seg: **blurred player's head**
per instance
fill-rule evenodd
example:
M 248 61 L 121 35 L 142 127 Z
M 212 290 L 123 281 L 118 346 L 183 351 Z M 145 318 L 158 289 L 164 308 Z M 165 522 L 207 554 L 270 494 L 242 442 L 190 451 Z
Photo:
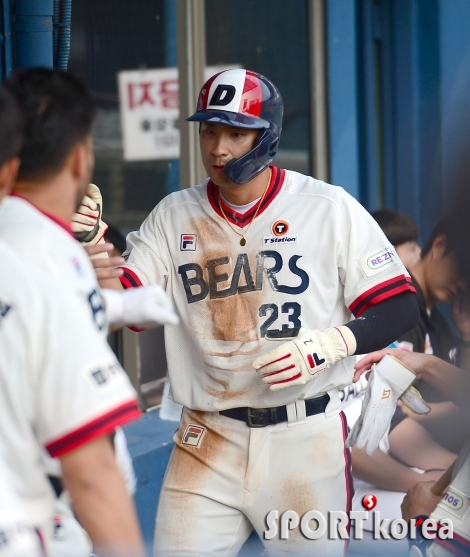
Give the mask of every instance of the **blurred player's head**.
M 419 234 L 418 228 L 415 222 L 407 215 L 398 211 L 386 209 L 382 209 L 371 213 L 385 234 L 387 238 L 395 248 L 398 255 L 402 261 L 406 268 L 410 269 L 419 261 L 420 257 L 421 249 L 417 242 Z
M 20 162 L 18 155 L 20 151 L 23 140 L 23 120 L 21 112 L 15 99 L 11 94 L 4 86 L 0 85 L 0 200 L 11 191 L 15 180 Z
M 67 165 L 79 187 L 78 204 L 83 197 L 87 185 L 91 178 L 94 163 L 91 132 L 95 111 L 95 103 L 91 94 L 84 82 L 72 74 L 58 70 L 51 70 L 44 68 L 32 68 L 17 71 L 4 83 L 18 100 L 25 119 L 25 140 L 20 153 L 21 163 L 18 175 L 18 181 L 40 182 L 48 179 L 62 172 Z
M 269 80 L 258 73 L 242 69 L 235 69 L 221 72 L 213 76 L 204 84 L 199 95 L 196 112 L 186 120 L 200 122 L 201 150 L 206 171 L 216 184 L 223 175 L 233 183 L 241 185 L 250 181 L 267 168 L 277 152 L 282 128 L 283 104 L 281 96 L 276 86 Z M 214 131 L 219 137 L 216 147 L 208 148 L 204 141 Z M 244 139 L 241 143 L 237 141 L 232 142 L 238 138 Z
M 422 250 L 421 260 L 416 266 L 414 270 L 421 279 L 429 299 L 444 303 L 451 301 L 463 293 L 470 278 L 467 271 L 468 249 L 470 238 L 470 223 L 467 215 L 462 213 L 456 213 L 443 218 L 435 227 L 428 241 Z

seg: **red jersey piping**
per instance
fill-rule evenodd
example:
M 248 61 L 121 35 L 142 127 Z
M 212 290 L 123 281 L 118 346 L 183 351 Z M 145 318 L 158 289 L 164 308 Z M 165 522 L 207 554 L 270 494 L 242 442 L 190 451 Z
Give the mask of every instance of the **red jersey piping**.
M 115 428 L 139 417 L 141 413 L 137 406 L 137 401 L 133 399 L 116 407 L 75 430 L 63 436 L 48 443 L 45 447 L 52 457 L 59 457 L 96 438 L 112 432 Z
M 277 196 L 281 190 L 285 180 L 286 171 L 274 166 L 270 166 L 272 173 L 270 183 L 257 214 L 257 217 L 266 210 Z M 257 204 L 246 212 L 242 214 L 232 210 L 229 206 L 225 204 L 222 196 L 220 200 L 224 212 L 229 222 L 241 228 L 250 224 L 256 212 Z M 207 197 L 213 209 L 219 217 L 224 218 L 219 206 L 219 187 L 210 180 L 207 182 Z

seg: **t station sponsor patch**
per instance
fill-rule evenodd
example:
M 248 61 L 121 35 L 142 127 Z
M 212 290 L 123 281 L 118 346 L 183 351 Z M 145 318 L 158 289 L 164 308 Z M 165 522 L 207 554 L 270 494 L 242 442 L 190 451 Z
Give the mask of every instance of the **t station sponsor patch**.
M 293 244 L 297 242 L 297 235 L 291 235 L 289 236 L 284 236 L 278 237 L 274 236 L 264 237 L 263 240 L 263 245 L 278 244 L 276 245 L 283 244 Z

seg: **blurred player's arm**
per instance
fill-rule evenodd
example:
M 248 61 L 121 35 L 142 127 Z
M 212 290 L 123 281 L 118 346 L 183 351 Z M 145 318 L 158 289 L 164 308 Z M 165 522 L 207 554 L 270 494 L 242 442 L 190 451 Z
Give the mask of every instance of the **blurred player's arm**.
M 392 491 L 405 492 L 412 488 L 416 483 L 429 480 L 437 480 L 443 471 L 430 471 L 422 474 L 403 464 L 392 457 L 387 453 L 377 450 L 370 456 L 366 454 L 366 450 L 352 447 L 352 463 L 353 475 L 357 478 L 367 482 L 379 488 Z
M 62 467 L 64 483 L 70 494 L 76 515 L 90 537 L 96 552 L 101 557 L 145 557 L 145 552 L 134 507 L 128 495 L 124 482 L 116 464 L 111 443 L 107 436 L 102 436 L 68 453 L 60 458 Z
M 124 289 L 119 279 L 123 275 L 123 270 L 119 267 L 124 264 L 124 259 L 119 256 L 94 258 L 93 256 L 105 253 L 108 254 L 112 251 L 113 245 L 109 243 L 104 243 L 91 246 L 84 246 L 85 250 L 90 257 L 101 288 L 116 290 L 120 291 Z

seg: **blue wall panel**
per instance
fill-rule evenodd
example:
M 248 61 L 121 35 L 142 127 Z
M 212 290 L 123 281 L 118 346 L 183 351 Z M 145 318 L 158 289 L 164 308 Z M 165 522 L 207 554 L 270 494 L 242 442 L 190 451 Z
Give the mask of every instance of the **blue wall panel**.
M 440 9 L 440 51 L 441 65 L 440 98 L 441 125 L 442 129 L 441 138 L 442 166 L 441 177 L 446 210 L 456 206 L 463 209 L 468 209 L 470 202 L 469 188 L 470 182 L 470 35 L 470 2 L 466 0 L 441 0 Z
M 360 185 L 359 176 L 357 86 L 356 60 L 357 56 L 356 29 L 356 0 L 327 0 L 328 37 L 327 42 L 328 68 L 328 99 L 329 103 L 330 161 L 331 183 L 342 186 L 354 197 L 359 198 Z

